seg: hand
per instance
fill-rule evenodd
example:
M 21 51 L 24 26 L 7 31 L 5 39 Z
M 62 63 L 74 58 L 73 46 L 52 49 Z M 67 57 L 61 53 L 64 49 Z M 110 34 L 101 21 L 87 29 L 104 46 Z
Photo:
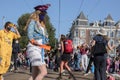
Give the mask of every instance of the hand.
M 40 46 L 41 45 L 36 42 L 32 43 L 36 46 Z
M 112 45 L 113 50 L 116 46 L 117 45 Z
M 13 28 L 16 29 L 17 29 L 16 25 L 14 24 Z

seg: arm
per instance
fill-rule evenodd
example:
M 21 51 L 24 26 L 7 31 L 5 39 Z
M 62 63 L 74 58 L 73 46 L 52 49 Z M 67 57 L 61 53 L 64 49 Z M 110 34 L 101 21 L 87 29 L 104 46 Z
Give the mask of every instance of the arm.
M 94 46 L 95 44 L 95 40 L 92 40 L 90 44 L 90 48 Z
M 90 55 L 91 57 L 94 53 L 94 46 L 96 42 L 95 40 L 92 40 L 90 44 Z
M 21 36 L 15 24 L 13 27 L 16 33 L 20 38 Z
M 111 46 L 109 42 L 108 42 L 107 46 L 109 50 L 112 50 L 116 47 L 113 45 Z
M 64 51 L 64 45 L 62 40 L 61 42 L 61 48 L 62 54 Z
M 31 20 L 28 26 L 27 33 L 28 31 L 27 36 L 28 34 L 28 38 L 31 44 L 32 43 L 34 45 L 39 46 L 39 45 L 35 39 L 33 37 L 34 32 L 34 28 L 35 24 L 36 24 L 34 20 Z

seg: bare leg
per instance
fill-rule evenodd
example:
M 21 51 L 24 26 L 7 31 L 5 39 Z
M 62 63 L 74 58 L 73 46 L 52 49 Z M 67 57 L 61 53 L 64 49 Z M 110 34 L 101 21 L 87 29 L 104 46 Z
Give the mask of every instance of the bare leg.
M 4 79 L 1 73 L 0 75 L 0 80 L 4 80 Z
M 70 67 L 68 66 L 68 62 L 65 62 L 64 67 L 65 65 L 65 68 L 69 71 L 71 71 Z
M 39 70 L 37 66 L 32 66 L 32 77 L 29 79 L 32 80 L 32 79 L 35 80 L 38 74 L 39 74 Z
M 2 80 L 2 75 L 0 73 L 0 80 Z
M 73 75 L 69 66 L 68 67 L 68 62 L 65 62 L 64 66 L 65 64 L 65 67 L 70 75 L 69 79 L 71 77 L 74 79 L 72 80 L 76 80 L 75 76 Z
M 46 64 L 39 66 L 38 68 L 40 72 L 35 79 L 36 80 L 42 80 L 47 74 Z
M 64 63 L 65 62 L 61 61 L 60 68 L 60 73 L 62 73 L 63 69 Z

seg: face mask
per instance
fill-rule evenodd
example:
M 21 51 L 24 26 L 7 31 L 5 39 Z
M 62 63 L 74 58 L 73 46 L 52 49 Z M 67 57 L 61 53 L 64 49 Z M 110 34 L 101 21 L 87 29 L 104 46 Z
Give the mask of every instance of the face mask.
M 40 21 L 43 21 L 45 16 L 44 14 L 40 14 L 39 17 Z
M 11 27 L 6 27 L 6 28 L 9 32 L 11 29 Z

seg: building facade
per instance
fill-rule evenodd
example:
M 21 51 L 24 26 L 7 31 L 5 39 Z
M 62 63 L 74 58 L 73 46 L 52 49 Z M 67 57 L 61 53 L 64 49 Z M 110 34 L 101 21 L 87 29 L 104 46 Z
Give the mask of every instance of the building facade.
M 74 20 L 71 28 L 70 31 L 69 35 L 72 40 L 73 40 L 73 44 L 75 48 L 85 42 L 89 44 L 92 39 L 98 30 L 102 27 L 104 27 L 106 31 L 108 36 L 110 39 L 111 44 L 118 44 L 118 40 L 120 39 L 120 21 L 119 21 L 115 23 L 110 14 L 105 18 L 103 22 L 101 21 L 97 21 L 89 23 L 88 19 L 87 18 L 82 11 L 79 16 Z

